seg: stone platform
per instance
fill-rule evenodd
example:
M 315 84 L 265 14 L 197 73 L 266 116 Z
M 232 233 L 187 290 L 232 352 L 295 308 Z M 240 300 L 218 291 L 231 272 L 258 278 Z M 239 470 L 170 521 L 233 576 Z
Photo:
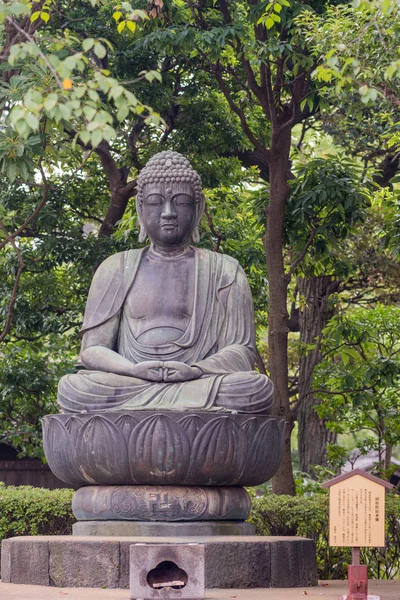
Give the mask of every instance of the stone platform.
M 2 541 L 1 574 L 3 583 L 26 584 L 63 587 L 129 588 L 129 546 L 134 543 L 168 543 L 168 538 L 120 537 L 31 536 L 7 539 Z M 205 544 L 205 582 L 207 588 L 231 589 L 236 588 L 256 588 L 305 587 L 317 584 L 315 545 L 312 540 L 294 537 L 230 536 L 170 538 L 172 543 L 195 542 Z

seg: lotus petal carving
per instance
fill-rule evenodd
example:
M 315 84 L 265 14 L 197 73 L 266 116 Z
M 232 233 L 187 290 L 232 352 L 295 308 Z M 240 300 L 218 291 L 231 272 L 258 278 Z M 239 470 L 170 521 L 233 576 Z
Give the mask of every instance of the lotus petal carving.
M 267 481 L 274 475 L 279 466 L 282 454 L 282 443 L 283 437 L 280 433 L 276 419 L 271 418 L 260 426 L 252 439 L 251 450 L 248 454 L 246 463 L 243 475 L 244 485 L 251 485 L 253 484 L 246 481 L 254 481 L 254 479 L 261 481 Z M 266 445 L 270 447 L 272 451 L 265 452 Z M 264 458 L 262 462 L 258 459 L 262 454 Z
M 135 419 L 129 412 L 128 414 L 124 413 L 117 418 L 114 422 L 116 426 L 122 433 L 127 445 L 128 445 L 130 436 L 134 428 L 137 424 L 139 420 Z
M 210 412 L 199 413 L 134 411 L 134 416 L 129 412 L 48 415 L 43 420 L 43 436 L 45 453 L 50 467 L 57 477 L 73 486 L 93 484 L 127 485 L 131 484 L 168 485 L 258 485 L 272 477 L 279 465 L 283 450 L 284 420 L 269 416 L 223 415 Z
M 185 431 L 191 444 L 193 443 L 197 435 L 200 430 L 204 426 L 205 422 L 200 416 L 196 415 L 190 415 L 190 414 L 177 421 Z
M 189 473 L 190 478 L 194 477 L 203 485 L 222 485 L 239 478 L 243 470 L 247 447 L 245 435 L 237 423 L 231 417 L 216 417 L 203 428 L 198 433 L 193 444 L 191 467 Z M 197 457 L 202 457 L 200 462 Z
M 43 432 L 43 445 L 45 454 L 52 472 L 60 479 L 65 482 L 75 486 L 81 483 L 82 477 L 79 468 L 76 454 L 75 445 L 71 445 L 71 439 L 70 434 L 61 421 L 47 417 L 42 420 Z
M 138 477 L 141 483 L 150 483 L 155 482 L 159 483 L 172 484 L 183 481 L 187 471 L 189 459 L 190 445 L 186 434 L 182 427 L 170 418 L 162 414 L 156 414 L 145 419 L 136 426 L 131 435 L 128 447 L 129 456 L 135 458 L 130 463 L 132 477 Z
M 79 458 L 81 470 L 84 475 L 86 481 L 93 484 L 99 481 L 110 484 L 117 483 L 121 480 L 126 479 L 129 475 L 127 468 L 127 447 L 123 436 L 116 426 L 104 416 L 92 416 L 82 427 L 78 434 L 77 441 L 77 455 Z

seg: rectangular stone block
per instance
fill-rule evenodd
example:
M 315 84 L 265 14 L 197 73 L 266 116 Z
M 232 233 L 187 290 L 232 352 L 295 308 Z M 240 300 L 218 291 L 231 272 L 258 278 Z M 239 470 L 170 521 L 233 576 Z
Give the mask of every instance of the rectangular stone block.
M 227 544 L 223 541 L 213 542 L 211 538 L 207 542 L 205 551 L 206 573 L 206 589 L 219 588 L 229 589 L 238 588 L 265 588 L 271 586 L 271 572 L 270 545 L 261 541 L 243 541 L 232 541 L 227 535 Z
M 130 600 L 148 600 L 173 598 L 177 600 L 204 600 L 204 582 L 205 578 L 204 559 L 204 545 L 195 543 L 137 543 L 130 546 Z
M 49 542 L 49 566 L 50 584 L 59 587 L 68 587 L 119 588 L 119 541 L 85 541 L 65 535 L 65 539 Z
M 312 586 L 317 585 L 316 549 L 313 540 L 302 538 L 286 538 L 279 540 L 279 538 L 270 538 L 271 556 L 271 587 L 276 588 L 295 587 Z
M 38 541 L 37 538 L 30 539 L 26 537 L 16 538 L 2 541 L 2 580 L 4 583 L 25 584 L 49 586 L 49 554 L 48 543 L 45 541 Z

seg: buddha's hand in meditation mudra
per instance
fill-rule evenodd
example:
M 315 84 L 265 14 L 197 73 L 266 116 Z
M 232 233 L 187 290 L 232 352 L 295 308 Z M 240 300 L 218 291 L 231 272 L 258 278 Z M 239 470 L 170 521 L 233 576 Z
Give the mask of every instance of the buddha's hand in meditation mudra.
M 198 379 L 202 375 L 202 371 L 197 367 L 192 367 L 181 362 L 175 361 L 148 361 L 133 365 L 132 375 L 147 381 L 160 382 L 181 382 Z
M 236 260 L 225 255 L 194 247 L 191 243 L 199 241 L 199 225 L 205 205 L 200 178 L 187 159 L 174 152 L 161 152 L 152 158 L 138 176 L 136 204 L 140 226 L 140 242 L 150 238 L 151 246 L 112 255 L 100 265 L 93 279 L 89 294 L 82 331 L 81 361 L 87 370 L 64 376 L 59 383 L 58 400 L 64 412 L 90 412 L 98 410 L 185 410 L 229 411 L 267 414 L 272 404 L 273 385 L 268 377 L 254 371 L 255 357 L 255 337 L 252 298 L 246 276 Z

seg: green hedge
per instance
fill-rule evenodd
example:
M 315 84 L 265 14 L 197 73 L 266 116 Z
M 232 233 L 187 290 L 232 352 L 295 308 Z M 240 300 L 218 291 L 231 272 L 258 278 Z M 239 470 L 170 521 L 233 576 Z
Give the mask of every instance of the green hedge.
M 5 486 L 0 481 L 0 540 L 10 537 L 28 535 L 63 535 L 72 533 L 72 525 L 76 519 L 74 518 L 71 507 L 72 498 L 74 491 L 69 489 L 50 490 L 28 486 Z
M 279 496 L 268 494 L 257 498 L 253 496 L 253 506 L 250 520 L 256 525 L 257 535 L 295 535 L 313 538 L 316 542 L 319 579 L 347 579 L 347 567 L 351 560 L 351 549 L 345 548 L 329 547 L 328 541 L 329 503 L 327 492 L 308 497 L 302 496 Z M 386 524 L 387 544 L 385 549 L 363 549 L 361 553 L 362 561 L 369 566 L 369 577 L 376 579 L 392 579 L 400 573 L 400 496 L 391 493 L 386 500 Z
M 330 548 L 328 542 L 328 495 L 324 493 L 306 497 L 276 496 L 271 493 L 257 498 L 251 491 L 253 503 L 252 513 L 250 520 L 256 525 L 257 535 L 295 535 L 313 538 L 316 542 L 319 577 L 323 579 L 345 579 L 347 575 L 347 566 L 351 559 L 351 550 L 346 548 Z M 73 491 L 68 489 L 50 490 L 28 486 L 6 487 L 0 482 L 0 540 L 9 537 L 25 535 L 63 535 L 70 534 L 75 520 L 71 507 Z M 395 578 L 400 572 L 400 497 L 393 494 L 387 496 L 386 509 L 387 549 L 362 549 L 362 560 L 369 565 L 370 578 Z

